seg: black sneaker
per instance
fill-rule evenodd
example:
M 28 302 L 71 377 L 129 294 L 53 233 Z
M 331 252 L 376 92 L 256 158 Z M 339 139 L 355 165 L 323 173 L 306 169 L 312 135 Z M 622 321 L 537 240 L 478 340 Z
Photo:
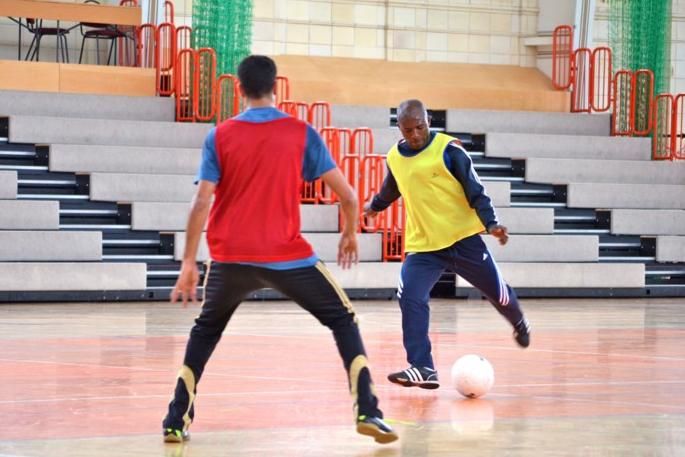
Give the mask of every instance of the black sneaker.
M 518 345 L 524 348 L 528 347 L 530 343 L 530 325 L 525 317 L 514 326 L 514 330 L 513 335 Z
M 380 418 L 376 417 L 362 415 L 357 418 L 357 432 L 363 435 L 373 437 L 377 443 L 386 444 L 397 440 L 398 436 L 395 431 Z
M 169 443 L 181 443 L 190 440 L 190 433 L 186 430 L 182 430 L 170 428 L 166 428 L 163 430 L 164 442 Z
M 429 368 L 419 368 L 412 366 L 400 372 L 388 374 L 388 380 L 393 383 L 399 384 L 405 387 L 411 387 L 415 386 L 426 389 L 437 389 L 439 386 L 437 371 Z

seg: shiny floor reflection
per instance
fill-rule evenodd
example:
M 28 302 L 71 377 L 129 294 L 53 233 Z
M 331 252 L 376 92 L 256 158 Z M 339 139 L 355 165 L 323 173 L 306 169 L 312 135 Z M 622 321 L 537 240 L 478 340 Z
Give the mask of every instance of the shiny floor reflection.
M 247 302 L 235 314 L 200 383 L 192 440 L 183 446 L 161 444 L 160 424 L 183 353 L 187 333 L 198 310 L 161 303 L 143 303 L 4 305 L 0 307 L 0 378 L 5 389 L 0 392 L 0 456 L 38 456 L 346 456 L 655 455 L 685 455 L 685 301 L 672 299 L 615 300 L 527 300 L 523 303 L 533 326 L 533 345 L 525 351 L 516 347 L 507 324 L 486 302 L 442 299 L 434 302 L 431 328 L 435 357 L 443 386 L 434 392 L 389 385 L 385 374 L 406 367 L 401 341 L 399 310 L 395 302 L 355 302 L 385 417 L 402 433 L 400 442 L 384 447 L 353 433 L 351 405 L 344 374 L 331 335 L 311 317 L 289 302 Z M 482 399 L 466 400 L 449 386 L 449 367 L 459 356 L 470 353 L 482 354 L 494 364 L 496 380 L 492 392 Z

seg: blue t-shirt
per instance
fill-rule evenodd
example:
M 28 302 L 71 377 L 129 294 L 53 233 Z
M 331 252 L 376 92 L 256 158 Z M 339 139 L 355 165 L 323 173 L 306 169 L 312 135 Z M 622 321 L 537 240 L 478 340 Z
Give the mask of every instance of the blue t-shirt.
M 302 173 L 305 181 L 313 181 L 325 173 L 335 168 L 336 166 L 323 140 L 313 127 L 307 124 L 307 134 Z M 202 160 L 195 181 L 196 185 L 201 179 L 217 184 L 220 180 L 221 172 L 216 153 L 215 142 L 216 128 L 212 128 L 207 135 L 202 148 Z M 258 108 L 250 108 L 233 119 L 247 122 L 262 123 L 280 119 L 289 115 L 273 107 L 262 107 Z M 308 258 L 282 262 L 258 263 L 243 263 L 249 265 L 278 270 L 285 270 L 312 266 L 318 262 L 318 257 L 314 255 Z

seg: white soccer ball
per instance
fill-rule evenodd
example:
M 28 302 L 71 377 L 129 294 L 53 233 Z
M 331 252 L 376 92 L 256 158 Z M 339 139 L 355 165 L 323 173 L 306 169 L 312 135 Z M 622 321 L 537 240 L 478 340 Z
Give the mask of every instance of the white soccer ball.
M 492 366 L 488 360 L 478 355 L 471 354 L 463 356 L 456 361 L 452 367 L 451 372 L 451 377 L 453 385 L 459 393 L 469 398 L 476 398 L 485 395 L 492 387 L 494 383 L 494 371 Z

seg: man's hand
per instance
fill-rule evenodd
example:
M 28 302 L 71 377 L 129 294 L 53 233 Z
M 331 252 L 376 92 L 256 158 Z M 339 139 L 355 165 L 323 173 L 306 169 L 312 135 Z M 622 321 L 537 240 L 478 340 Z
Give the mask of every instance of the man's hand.
M 371 202 L 366 202 L 363 209 L 364 216 L 369 217 L 376 217 L 379 213 L 380 212 L 374 211 L 371 207 Z
M 174 288 L 172 291 L 170 299 L 171 303 L 175 303 L 180 297 L 184 307 L 186 307 L 189 299 L 195 304 L 197 303 L 197 297 L 196 292 L 199 281 L 199 272 L 195 262 L 184 261 L 181 268 L 181 271 Z
M 337 263 L 344 269 L 350 268 L 352 264 L 356 264 L 358 260 L 358 248 L 356 236 L 356 233 L 353 232 L 349 233 L 343 233 L 340 239 L 338 249 L 338 256 Z
M 508 240 L 508 230 L 505 226 L 499 225 L 494 225 L 488 228 L 488 233 L 496 237 L 501 245 L 505 245 Z

